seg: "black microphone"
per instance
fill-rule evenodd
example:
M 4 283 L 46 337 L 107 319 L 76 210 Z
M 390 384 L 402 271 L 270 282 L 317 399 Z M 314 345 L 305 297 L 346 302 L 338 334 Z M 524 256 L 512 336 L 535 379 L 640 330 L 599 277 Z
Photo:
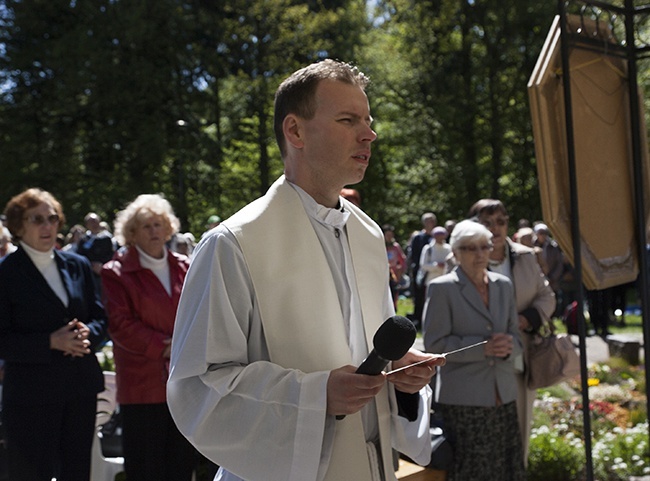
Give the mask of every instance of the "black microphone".
M 392 316 L 383 323 L 376 332 L 373 338 L 373 349 L 357 369 L 356 374 L 376 375 L 380 374 L 390 361 L 399 360 L 405 355 L 414 343 L 416 336 L 416 329 L 414 324 L 408 319 L 402 316 Z M 335 419 L 342 420 L 346 415 L 337 415 Z
M 413 323 L 407 318 L 400 316 L 393 316 L 386 320 L 379 328 L 376 332 L 373 338 L 373 349 L 358 368 L 356 374 L 376 375 L 380 374 L 390 361 L 401 359 L 408 351 L 415 341 L 416 335 L 416 329 Z

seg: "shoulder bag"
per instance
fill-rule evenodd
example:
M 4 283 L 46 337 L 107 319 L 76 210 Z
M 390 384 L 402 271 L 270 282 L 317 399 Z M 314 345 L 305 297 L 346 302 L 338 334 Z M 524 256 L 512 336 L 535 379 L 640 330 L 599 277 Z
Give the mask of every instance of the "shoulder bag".
M 580 359 L 569 335 L 556 335 L 553 323 L 548 323 L 547 332 L 534 334 L 529 336 L 526 351 L 526 361 L 527 383 L 529 389 L 537 389 L 551 386 L 576 376 L 580 373 Z

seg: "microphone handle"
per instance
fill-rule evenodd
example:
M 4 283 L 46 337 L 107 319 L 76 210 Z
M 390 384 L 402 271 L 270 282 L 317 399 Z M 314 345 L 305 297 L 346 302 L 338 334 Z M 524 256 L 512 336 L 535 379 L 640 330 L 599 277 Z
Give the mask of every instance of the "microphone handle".
M 355 373 L 359 374 L 372 375 L 377 375 L 381 373 L 390 361 L 383 358 L 373 349 L 367 357 L 357 369 Z M 336 420 L 341 420 L 345 418 L 345 415 L 336 415 Z
M 375 350 L 372 350 L 365 360 L 361 364 L 356 371 L 357 374 L 376 375 L 380 374 L 384 369 L 390 361 L 381 357 Z

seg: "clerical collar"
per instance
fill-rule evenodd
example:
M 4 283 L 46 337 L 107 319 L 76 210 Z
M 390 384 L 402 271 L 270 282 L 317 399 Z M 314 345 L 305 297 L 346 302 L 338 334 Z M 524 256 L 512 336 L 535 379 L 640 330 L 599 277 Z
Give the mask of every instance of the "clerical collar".
M 299 195 L 308 215 L 324 225 L 332 227 L 336 229 L 342 230 L 345 226 L 350 214 L 348 211 L 341 207 L 341 203 L 339 199 L 338 208 L 328 208 L 316 202 L 310 195 L 297 185 L 290 182 L 289 183 Z

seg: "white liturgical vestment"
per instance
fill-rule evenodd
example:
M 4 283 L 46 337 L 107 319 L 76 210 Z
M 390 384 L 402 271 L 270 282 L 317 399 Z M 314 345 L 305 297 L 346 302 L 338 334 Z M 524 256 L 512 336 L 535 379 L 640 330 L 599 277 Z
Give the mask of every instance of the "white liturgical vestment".
M 366 352 L 379 325 L 392 314 L 388 286 L 388 274 L 383 236 L 377 225 L 358 209 L 342 199 L 342 207 L 351 213 L 344 227 L 353 266 L 345 266 L 354 277 L 350 285 L 362 316 L 360 330 L 348 325 L 332 273 L 331 264 L 297 190 L 281 177 L 265 196 L 247 206 L 205 237 L 196 249 L 180 301 L 173 340 L 168 402 L 179 429 L 202 453 L 222 467 L 216 480 L 282 481 L 339 480 L 370 481 L 372 465 L 365 450 L 368 427 L 359 413 L 338 421 L 326 413 L 328 371 L 356 361 L 350 333 L 363 332 Z M 427 463 L 430 452 L 428 417 L 430 389 L 421 390 L 419 420 L 410 423 L 398 415 L 393 387 L 388 382 L 373 404 L 373 423 L 386 480 L 395 480 L 392 464 L 391 446 L 422 463 Z

